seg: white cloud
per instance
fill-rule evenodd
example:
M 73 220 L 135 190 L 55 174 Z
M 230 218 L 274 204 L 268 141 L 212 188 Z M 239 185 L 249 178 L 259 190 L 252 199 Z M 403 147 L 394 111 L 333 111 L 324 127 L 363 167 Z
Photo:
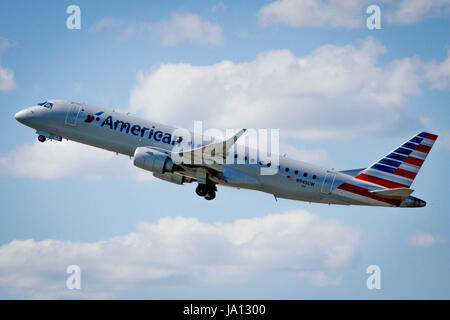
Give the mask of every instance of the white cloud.
M 442 90 L 450 90 L 450 49 L 447 54 L 447 58 L 443 61 L 439 63 L 435 62 L 424 64 L 425 74 L 425 78 L 429 81 L 432 88 Z
M 1 54 L 6 50 L 11 47 L 15 45 L 17 43 L 14 41 L 12 41 L 8 39 L 0 37 L 0 54 Z
M 393 5 L 390 10 L 387 10 L 385 16 L 388 23 L 395 24 L 410 24 L 418 22 L 428 18 L 438 17 L 446 15 L 450 12 L 450 0 L 404 0 L 400 1 L 396 1 L 392 2 Z
M 286 24 L 293 27 L 311 26 L 316 27 L 324 26 L 331 27 L 357 28 L 363 26 L 363 15 L 369 1 L 365 0 L 353 0 L 347 1 L 331 0 L 327 1 L 305 0 L 277 0 L 264 6 L 259 10 L 258 15 L 259 22 L 263 25 L 271 25 Z
M 427 247 L 443 244 L 447 241 L 447 238 L 443 236 L 434 235 L 430 233 L 422 232 L 417 232 L 409 237 L 407 240 L 407 243 L 412 246 Z
M 366 26 L 366 19 L 370 15 L 366 14 L 366 10 L 369 5 L 376 4 L 380 6 L 381 12 L 381 21 L 383 26 L 385 20 L 388 24 L 409 24 L 418 22 L 428 18 L 432 18 L 447 15 L 450 11 L 450 0 L 405 0 L 401 1 L 391 0 L 380 0 L 375 3 L 370 0 L 350 0 L 346 1 L 332 0 L 277 0 L 263 6 L 258 13 L 258 20 L 263 26 L 284 24 L 294 27 L 301 27 L 305 26 L 318 27 L 341 27 L 350 29 L 355 28 L 362 28 Z
M 149 24 L 149 29 L 153 36 L 161 40 L 164 45 L 171 46 L 184 42 L 194 42 L 206 44 L 219 44 L 223 42 L 223 32 L 219 25 L 213 23 L 206 20 L 197 14 L 189 13 L 172 13 L 169 19 L 154 23 Z
M 339 286 L 341 284 L 342 280 L 342 275 L 338 276 L 338 277 L 333 279 L 326 273 L 322 271 L 306 271 L 304 272 L 300 272 L 296 275 L 301 279 L 302 279 L 311 284 L 316 286 L 323 287 Z
M 447 130 L 439 134 L 438 142 L 438 146 L 441 146 L 448 151 L 450 151 L 450 131 Z
M 203 120 L 206 126 L 221 128 L 282 128 L 281 135 L 304 139 L 343 138 L 382 133 L 386 134 L 405 129 L 404 123 L 407 118 L 408 127 L 419 121 L 406 115 L 404 109 L 405 103 L 410 95 L 421 93 L 421 79 L 417 71 L 421 63 L 417 58 L 405 58 L 393 61 L 383 66 L 377 64 L 378 57 L 386 52 L 386 48 L 370 37 L 353 45 L 338 46 L 326 45 L 315 50 L 309 55 L 298 57 L 288 50 L 269 51 L 258 55 L 253 61 L 237 63 L 223 61 L 213 65 L 199 66 L 183 63 L 165 63 L 147 72 L 139 72 L 136 84 L 130 93 L 129 110 L 157 121 L 181 125 L 192 129 L 194 120 Z
M 125 26 L 126 22 L 122 20 L 110 17 L 104 17 L 99 21 L 94 24 L 90 29 L 90 31 L 95 32 L 100 32 L 108 29 L 120 27 Z
M 320 149 L 298 149 L 290 145 L 284 143 L 280 143 L 280 150 L 279 154 L 282 156 L 286 155 L 286 157 L 310 163 L 325 163 L 328 158 L 328 154 L 326 150 Z
M 155 223 L 140 223 L 135 232 L 101 241 L 84 243 L 56 240 L 35 241 L 31 240 L 16 240 L 0 247 L 0 286 L 9 289 L 19 296 L 29 298 L 62 297 L 113 297 L 145 287 L 171 285 L 212 285 L 240 281 L 275 270 L 291 273 L 317 285 L 338 285 L 340 280 L 329 280 L 327 272 L 336 272 L 340 269 L 354 264 L 359 246 L 359 231 L 333 220 L 323 220 L 305 211 L 296 211 L 284 214 L 272 214 L 260 218 L 240 219 L 230 223 L 205 223 L 194 218 L 166 217 Z M 80 266 L 82 274 L 82 291 L 75 292 L 65 289 L 66 266 L 74 264 Z M 307 278 L 302 272 L 312 272 Z
M 93 33 L 108 32 L 106 31 L 114 32 L 117 40 L 127 40 L 131 38 L 135 35 L 139 33 L 148 33 L 148 23 L 140 22 L 131 22 L 124 20 L 111 17 L 104 17 L 93 25 L 90 27 L 89 31 Z
M 128 39 L 137 34 L 149 35 L 161 41 L 164 46 L 173 46 L 185 42 L 215 45 L 223 43 L 223 32 L 219 25 L 209 21 L 199 15 L 188 12 L 183 13 L 172 13 L 168 19 L 156 22 L 140 21 L 128 21 L 111 17 L 104 17 L 93 25 L 90 29 L 91 32 L 96 33 L 106 31 L 113 31 L 117 33 L 117 38 L 123 40 Z M 213 11 L 224 10 L 224 8 L 218 4 Z
M 14 79 L 14 72 L 8 68 L 1 65 L 0 66 L 0 91 L 8 91 L 13 90 L 16 86 Z M 0 38 L 0 55 L 7 49 L 14 45 L 15 44 L 14 42 L 4 38 Z
M 219 2 L 217 3 L 211 8 L 211 12 L 213 13 L 217 13 L 225 11 L 227 7 L 226 6 L 223 2 Z
M 13 90 L 16 86 L 14 80 L 14 72 L 11 70 L 7 68 L 0 65 L 0 91 L 8 91 Z
M 20 146 L 13 150 L 5 154 L 0 155 L 0 173 L 10 175 L 21 176 L 29 178 L 52 179 L 71 177 L 76 177 L 86 179 L 100 179 L 106 177 L 141 180 L 145 181 L 154 179 L 151 173 L 135 167 L 132 162 L 128 157 L 121 155 L 117 156 L 115 153 L 70 141 L 55 142 L 53 141 L 48 141 L 44 143 L 36 142 L 32 144 Z
M 48 141 L 44 143 L 37 142 L 30 144 L 19 146 L 9 152 L 0 155 L 0 174 L 30 178 L 45 179 L 55 179 L 75 177 L 90 180 L 95 180 L 108 178 L 131 179 L 137 181 L 159 181 L 154 178 L 151 172 L 145 171 L 134 166 L 132 161 L 129 157 L 75 142 L 63 140 L 62 142 L 58 142 Z M 297 149 L 288 145 L 282 144 L 280 147 L 280 155 L 286 153 L 289 157 L 308 162 L 324 162 L 328 157 L 327 151 L 320 149 Z

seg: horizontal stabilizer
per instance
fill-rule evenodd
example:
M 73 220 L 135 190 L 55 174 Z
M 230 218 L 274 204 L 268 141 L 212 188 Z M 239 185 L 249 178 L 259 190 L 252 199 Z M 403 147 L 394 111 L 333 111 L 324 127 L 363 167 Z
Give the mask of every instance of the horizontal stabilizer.
M 387 199 L 402 200 L 406 199 L 414 190 L 407 188 L 394 188 L 392 189 L 374 190 L 370 192 L 379 196 Z

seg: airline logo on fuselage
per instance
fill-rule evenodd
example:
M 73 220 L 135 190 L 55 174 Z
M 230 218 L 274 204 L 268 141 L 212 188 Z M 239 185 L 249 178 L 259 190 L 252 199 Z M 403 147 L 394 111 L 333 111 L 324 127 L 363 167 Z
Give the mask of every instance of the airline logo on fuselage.
M 105 112 L 97 112 L 94 117 L 94 115 L 87 115 L 86 120 L 85 118 L 84 122 L 89 123 L 91 123 L 95 118 L 97 122 L 98 120 L 99 122 L 100 118 L 99 116 Z
M 153 126 L 150 128 L 136 124 L 134 124 L 120 120 L 113 120 L 113 117 L 110 115 L 104 119 L 100 125 L 100 127 L 106 127 L 112 130 L 122 132 L 133 135 L 137 137 L 145 138 L 153 140 L 157 142 L 174 145 L 176 143 L 181 143 L 182 137 L 173 136 L 171 133 L 158 130 Z M 96 121 L 100 121 L 99 115 L 100 115 L 104 112 L 99 112 L 94 115 L 88 115 L 85 122 L 90 123 L 95 119 Z

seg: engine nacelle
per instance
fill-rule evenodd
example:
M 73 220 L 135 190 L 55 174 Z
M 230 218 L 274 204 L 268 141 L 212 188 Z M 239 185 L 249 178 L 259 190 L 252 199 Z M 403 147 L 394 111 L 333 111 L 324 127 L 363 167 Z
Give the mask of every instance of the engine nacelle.
M 172 160 L 168 155 L 164 153 L 148 147 L 140 147 L 135 150 L 134 159 L 134 165 L 145 170 L 153 172 L 159 174 L 163 174 L 167 172 L 173 172 L 173 168 L 174 164 Z

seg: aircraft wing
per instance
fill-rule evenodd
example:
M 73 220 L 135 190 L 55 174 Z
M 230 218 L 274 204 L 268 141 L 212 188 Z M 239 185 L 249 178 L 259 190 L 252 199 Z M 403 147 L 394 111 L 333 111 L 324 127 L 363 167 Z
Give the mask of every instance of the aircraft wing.
M 226 157 L 228 151 L 244 133 L 245 133 L 246 129 L 241 129 L 233 135 L 228 139 L 217 143 L 213 143 L 202 147 L 180 152 L 171 152 L 172 159 L 179 159 L 178 163 L 182 165 L 198 165 L 202 166 L 206 165 L 208 167 L 215 162 L 219 164 L 223 164 Z

